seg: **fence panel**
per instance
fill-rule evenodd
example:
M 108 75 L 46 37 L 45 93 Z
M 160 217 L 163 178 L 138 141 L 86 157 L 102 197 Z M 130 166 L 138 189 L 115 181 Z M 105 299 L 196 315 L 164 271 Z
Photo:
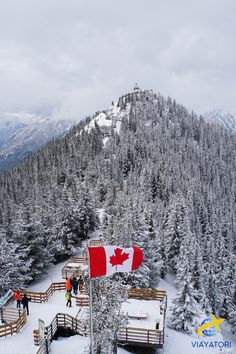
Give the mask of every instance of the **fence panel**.
M 2 321 L 7 322 L 1 325 L 0 326 L 0 337 L 5 337 L 9 335 L 13 335 L 14 333 L 18 333 L 21 328 L 26 324 L 27 320 L 26 310 L 9 309 L 3 308 L 1 313 L 2 317 Z
M 163 338 L 164 340 L 163 332 L 158 330 L 153 330 L 141 328 L 137 328 L 127 327 L 127 328 L 120 331 L 119 330 L 118 337 L 118 342 L 125 343 L 136 343 L 148 345 L 157 345 L 162 346 L 163 344 Z

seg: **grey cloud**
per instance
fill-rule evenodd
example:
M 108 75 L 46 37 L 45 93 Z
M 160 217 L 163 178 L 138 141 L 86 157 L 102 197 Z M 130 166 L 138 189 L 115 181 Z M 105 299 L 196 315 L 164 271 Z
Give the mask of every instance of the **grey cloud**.
M 217 106 L 235 112 L 235 56 L 234 39 L 236 26 L 234 20 L 235 0 L 211 0 L 192 2 L 185 0 L 173 1 L 150 0 L 146 2 L 134 0 L 116 2 L 109 0 L 49 0 L 21 0 L 10 0 L 0 5 L 0 112 L 14 112 L 21 111 L 33 113 L 37 112 L 49 115 L 67 118 L 79 119 L 97 110 L 106 107 L 121 94 L 130 90 L 136 81 L 143 87 L 150 88 L 175 98 L 189 108 L 201 113 Z

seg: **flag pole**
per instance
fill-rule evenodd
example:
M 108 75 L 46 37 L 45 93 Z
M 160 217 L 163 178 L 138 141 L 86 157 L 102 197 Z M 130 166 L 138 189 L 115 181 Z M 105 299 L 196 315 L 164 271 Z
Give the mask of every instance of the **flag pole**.
M 90 273 L 90 263 L 89 250 L 88 252 L 89 269 L 89 299 L 90 315 L 90 340 L 91 350 L 91 354 L 94 354 L 94 350 L 93 331 L 93 323 L 92 306 L 92 287 Z

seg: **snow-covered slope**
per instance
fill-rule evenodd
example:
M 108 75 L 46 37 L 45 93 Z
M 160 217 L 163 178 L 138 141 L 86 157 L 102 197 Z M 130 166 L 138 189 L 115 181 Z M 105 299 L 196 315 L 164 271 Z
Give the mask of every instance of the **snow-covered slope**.
M 219 109 L 216 109 L 203 114 L 203 116 L 205 119 L 206 120 L 217 123 L 225 127 L 227 130 L 236 132 L 236 121 L 235 117 L 231 114 Z
M 119 98 L 118 102 L 112 104 L 110 108 L 99 113 L 95 115 L 95 116 L 84 129 L 84 130 L 89 132 L 98 125 L 104 136 L 103 143 L 105 147 L 109 140 L 112 130 L 119 134 L 122 121 L 126 118 L 129 120 L 130 116 L 131 104 L 133 102 L 138 101 L 142 102 L 149 101 L 149 99 L 154 99 L 154 95 L 152 90 L 143 90 L 136 86 L 133 91 L 124 95 Z
M 53 138 L 61 136 L 67 132 L 72 125 L 72 123 L 68 121 L 64 120 L 59 121 L 48 119 L 41 119 L 29 124 L 21 124 L 0 148 L 0 170 L 3 170 L 16 164 L 18 161 L 31 154 L 46 143 Z
M 116 104 L 112 105 L 109 109 L 105 110 L 100 113 L 97 114 L 84 129 L 84 130 L 89 132 L 97 125 L 102 130 L 104 138 L 103 141 L 104 145 L 104 147 L 109 139 L 109 138 L 112 128 L 114 132 L 119 133 L 122 120 L 124 117 L 128 117 L 130 109 L 130 105 L 128 105 L 124 108 L 118 107 L 118 106 L 117 102 Z
M 0 118 L 0 146 L 8 140 L 11 135 L 19 129 L 25 126 L 25 124 L 13 121 L 7 120 L 1 120 Z

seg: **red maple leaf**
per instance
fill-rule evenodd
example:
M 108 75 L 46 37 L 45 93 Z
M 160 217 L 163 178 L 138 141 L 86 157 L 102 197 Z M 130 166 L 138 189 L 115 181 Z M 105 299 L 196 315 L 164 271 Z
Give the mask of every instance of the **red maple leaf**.
M 119 248 L 116 248 L 114 251 L 115 255 L 112 255 L 110 258 L 110 262 L 112 265 L 112 267 L 115 266 L 119 265 L 123 265 L 123 261 L 124 263 L 129 257 L 129 253 L 123 253 L 122 254 L 123 250 Z

